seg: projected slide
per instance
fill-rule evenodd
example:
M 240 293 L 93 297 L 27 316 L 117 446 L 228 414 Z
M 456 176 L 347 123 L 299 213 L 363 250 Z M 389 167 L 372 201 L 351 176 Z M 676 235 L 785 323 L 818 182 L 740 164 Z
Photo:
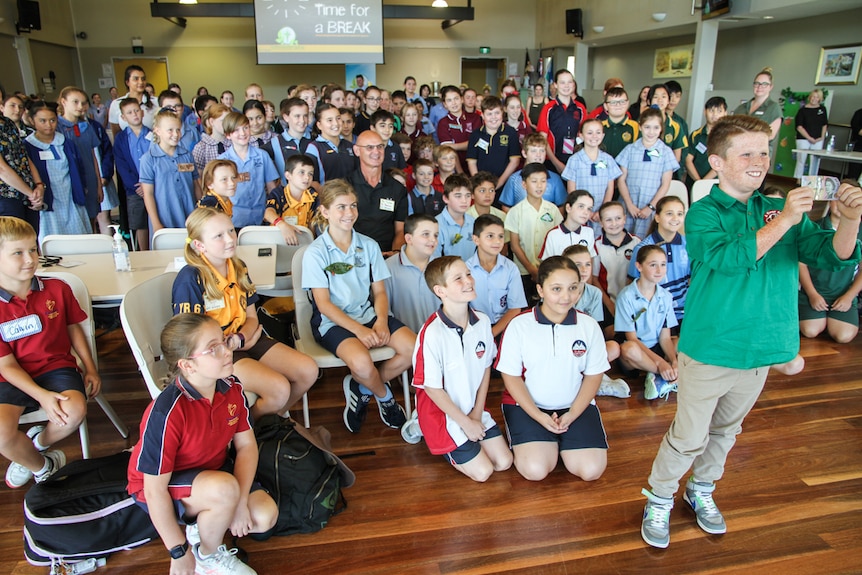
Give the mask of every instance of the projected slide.
M 383 63 L 382 14 L 382 0 L 254 0 L 258 64 L 332 64 L 355 63 L 375 64 Z

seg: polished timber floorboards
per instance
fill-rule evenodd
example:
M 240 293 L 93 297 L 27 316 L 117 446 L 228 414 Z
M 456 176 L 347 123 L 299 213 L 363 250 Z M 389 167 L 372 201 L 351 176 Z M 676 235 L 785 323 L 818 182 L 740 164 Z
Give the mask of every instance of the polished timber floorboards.
M 345 492 L 349 507 L 318 534 L 271 538 L 268 542 L 240 541 L 260 575 L 301 574 L 523 574 L 686 573 L 829 574 L 862 573 L 862 336 L 842 347 L 824 339 L 802 342 L 807 365 L 800 375 L 788 377 L 772 373 L 729 459 L 725 479 L 721 481 L 715 497 L 728 522 L 728 534 L 710 537 L 696 526 L 692 514 L 679 500 L 671 516 L 671 545 L 666 551 L 649 548 L 641 540 L 639 529 L 644 499 L 640 494 L 660 440 L 674 414 L 676 400 L 647 402 L 642 397 L 642 381 L 631 380 L 631 399 L 598 398 L 610 445 L 608 469 L 600 480 L 587 484 L 567 474 L 561 466 L 541 483 L 527 482 L 514 469 L 494 475 L 486 484 L 476 484 L 447 466 L 442 458 L 430 455 L 424 444 L 406 445 L 398 432 L 384 427 L 373 408 L 361 433 L 351 436 L 342 425 L 341 370 L 328 371 L 310 394 L 312 424 L 329 428 L 335 449 L 356 473 L 357 483 Z M 139 418 L 149 399 L 120 329 L 98 338 L 105 394 L 137 438 Z M 0 488 L 0 574 L 42 574 L 48 570 L 27 565 L 22 548 L 22 490 Z M 99 573 L 144 575 L 169 573 L 169 559 L 160 541 L 111 557 Z M 89 421 L 93 455 L 108 455 L 127 446 L 95 403 L 91 405 Z M 494 378 L 488 404 L 499 423 L 501 381 Z M 76 433 L 61 444 L 70 460 L 81 457 Z

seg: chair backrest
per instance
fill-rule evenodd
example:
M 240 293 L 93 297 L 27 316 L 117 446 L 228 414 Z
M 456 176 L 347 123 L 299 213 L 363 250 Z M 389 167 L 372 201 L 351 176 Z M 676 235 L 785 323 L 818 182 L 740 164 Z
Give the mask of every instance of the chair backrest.
M 155 232 L 151 240 L 151 250 L 184 249 L 188 233 L 186 228 L 163 228 Z
M 304 332 L 310 334 L 310 328 L 313 311 L 310 292 L 301 289 L 302 275 L 302 259 L 308 246 L 303 246 L 294 253 L 292 262 L 293 278 L 296 287 L 295 287 L 293 299 L 295 304 L 296 324 L 301 338 Z
M 694 182 L 691 192 L 691 201 L 693 203 L 708 195 L 714 184 L 718 184 L 718 179 L 702 179 Z
M 313 235 L 309 229 L 301 226 L 296 226 L 300 233 L 298 237 L 299 245 L 295 246 L 287 245 L 280 231 L 275 226 L 248 226 L 241 229 L 238 238 L 238 245 L 276 245 L 276 273 L 274 290 L 289 290 L 293 289 L 292 261 L 296 252 L 303 246 L 308 245 L 314 240 Z M 264 290 L 260 293 L 265 293 L 273 290 Z
M 72 235 L 48 235 L 43 238 L 41 245 L 41 251 L 44 256 L 60 256 L 78 254 L 88 254 L 111 253 L 113 248 L 112 236 L 101 234 L 74 234 Z
M 39 276 L 46 277 L 57 278 L 62 280 L 70 286 L 75 297 L 82 310 L 87 314 L 87 319 L 79 325 L 81 326 L 89 346 L 94 363 L 98 368 L 98 360 L 95 336 L 95 323 L 93 317 L 92 304 L 89 292 L 83 280 L 77 276 L 69 272 L 50 271 L 52 272 L 39 272 Z
M 162 391 L 167 369 L 161 348 L 160 337 L 163 328 L 173 315 L 172 310 L 172 286 L 177 274 L 173 272 L 167 272 L 144 282 L 130 289 L 125 296 L 120 307 L 120 319 L 128 342 L 151 396 L 155 398 Z
M 667 196 L 674 196 L 679 198 L 684 205 L 686 211 L 687 213 L 689 207 L 688 190 L 684 182 L 677 180 L 671 180 Z

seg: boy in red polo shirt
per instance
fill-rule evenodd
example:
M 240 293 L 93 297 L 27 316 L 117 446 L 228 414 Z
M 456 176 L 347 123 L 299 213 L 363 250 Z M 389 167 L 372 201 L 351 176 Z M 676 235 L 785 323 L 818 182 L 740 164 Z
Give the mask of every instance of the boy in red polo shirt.
M 34 277 L 39 264 L 35 231 L 26 221 L 12 217 L 0 217 L 0 454 L 12 461 L 6 471 L 6 483 L 11 488 L 23 487 L 34 475 L 37 482 L 44 481 L 65 464 L 66 458 L 62 451 L 48 450 L 49 446 L 75 432 L 86 415 L 88 398 L 98 394 L 101 383 L 84 332 L 78 324 L 87 319 L 68 285 L 59 279 Z M 40 408 L 47 414 L 48 424 L 31 427 L 26 433 L 19 431 L 18 422 L 21 415 Z M 79 355 L 84 368 L 83 376 L 78 370 L 72 349 Z

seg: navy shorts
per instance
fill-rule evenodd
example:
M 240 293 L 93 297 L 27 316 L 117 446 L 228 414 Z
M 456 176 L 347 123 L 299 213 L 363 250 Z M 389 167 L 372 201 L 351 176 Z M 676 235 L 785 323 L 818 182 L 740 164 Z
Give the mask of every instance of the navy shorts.
M 510 442 L 512 446 L 530 442 L 551 442 L 558 443 L 560 451 L 594 448 L 607 449 L 608 445 L 605 432 L 599 411 L 597 406 L 590 404 L 578 418 L 570 425 L 568 430 L 562 434 L 556 434 L 546 429 L 532 418 L 519 405 L 503 404 L 502 408 L 508 432 Z M 540 409 L 549 416 L 555 412 L 559 414 L 561 410 L 552 410 Z
M 133 191 L 126 196 L 127 208 L 127 215 L 130 229 L 135 230 L 148 230 L 149 221 L 143 198 Z
M 249 358 L 259 361 L 269 350 L 279 342 L 263 334 L 261 336 L 252 348 L 245 350 L 237 350 L 233 352 L 233 359 L 235 363 L 242 359 Z
M 81 374 L 74 368 L 60 368 L 45 373 L 37 377 L 33 378 L 34 382 L 42 388 L 56 393 L 60 393 L 71 390 L 81 392 L 86 398 L 86 392 Z M 0 404 L 8 404 L 26 408 L 23 413 L 29 413 L 41 409 L 39 402 L 8 382 L 0 382 Z
M 340 326 L 334 325 L 321 337 L 316 328 L 313 327 L 314 335 L 315 339 L 328 351 L 335 355 L 338 347 L 343 341 L 352 338 L 356 338 L 355 334 Z M 400 320 L 390 315 L 388 318 L 388 326 L 391 335 L 405 326 Z M 363 325 L 368 328 L 372 328 L 377 319 L 375 318 Z
M 494 426 L 486 430 L 484 439 L 479 442 L 468 440 L 454 450 L 448 453 L 443 456 L 453 465 L 459 465 L 467 463 L 476 457 L 481 452 L 481 442 L 496 437 L 500 437 L 502 433 L 498 425 Z

